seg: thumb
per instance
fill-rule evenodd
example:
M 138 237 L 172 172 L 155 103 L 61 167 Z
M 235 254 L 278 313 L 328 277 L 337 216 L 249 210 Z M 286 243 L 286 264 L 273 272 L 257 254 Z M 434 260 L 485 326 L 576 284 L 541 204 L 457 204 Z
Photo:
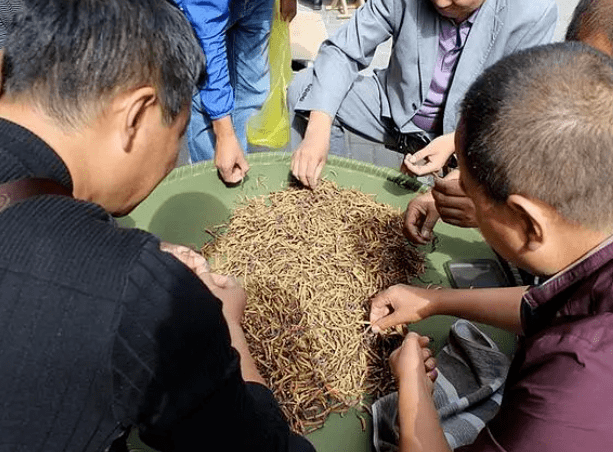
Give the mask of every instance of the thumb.
M 242 169 L 237 165 L 229 169 L 224 172 L 222 172 L 222 176 L 225 182 L 233 184 L 233 183 L 237 183 L 241 181 L 244 177 L 244 173 Z
M 426 146 L 426 147 L 420 150 L 409 157 L 410 156 L 407 156 L 410 163 L 415 163 L 419 161 L 420 160 L 424 159 L 432 154 L 432 150 L 430 146 Z
M 229 183 L 233 183 L 237 181 L 232 180 L 233 178 L 233 167 L 229 167 L 224 165 L 225 166 L 218 166 L 218 170 L 221 176 L 222 180 Z
M 238 182 L 244 178 L 246 174 L 246 170 L 238 164 L 233 168 L 232 174 L 234 175 L 232 176 L 235 180 L 235 182 Z
M 434 190 L 444 193 L 448 185 L 448 181 L 441 177 L 435 176 L 434 179 Z
M 372 326 L 372 331 L 375 333 L 380 333 L 391 327 L 404 323 L 400 317 L 400 313 L 397 311 L 395 311 L 390 314 L 376 321 Z
M 244 175 L 249 171 L 250 167 L 243 153 L 237 161 L 236 165 L 240 168 Z
M 424 238 L 428 239 L 431 238 L 432 232 L 435 225 L 439 218 L 438 212 L 435 210 L 433 211 L 428 211 L 422 225 L 420 235 Z

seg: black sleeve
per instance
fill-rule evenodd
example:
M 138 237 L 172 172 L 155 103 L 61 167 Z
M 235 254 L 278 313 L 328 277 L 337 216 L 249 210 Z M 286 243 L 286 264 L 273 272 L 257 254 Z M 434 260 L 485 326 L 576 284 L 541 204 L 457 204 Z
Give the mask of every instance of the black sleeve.
M 287 451 L 295 441 L 270 391 L 259 384 L 244 382 L 241 377 L 239 355 L 231 346 L 229 331 L 221 312 L 221 303 L 190 270 L 169 254 L 159 251 L 159 244 L 153 239 L 145 248 L 130 272 L 124 296 L 124 307 L 113 352 L 115 411 L 119 419 L 137 420 L 142 440 L 161 451 L 210 450 L 241 451 Z

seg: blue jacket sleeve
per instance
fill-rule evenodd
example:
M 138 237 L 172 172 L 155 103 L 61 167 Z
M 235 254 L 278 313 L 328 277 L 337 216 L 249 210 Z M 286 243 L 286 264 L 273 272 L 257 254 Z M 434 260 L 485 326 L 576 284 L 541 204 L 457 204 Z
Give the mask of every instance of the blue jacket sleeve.
M 234 109 L 234 93 L 230 82 L 228 66 L 228 59 L 226 41 L 226 31 L 229 18 L 229 0 L 175 0 L 175 2 L 184 13 L 194 29 L 206 57 L 208 78 L 206 85 L 201 89 L 200 94 L 204 109 L 211 119 L 217 119 L 227 115 Z

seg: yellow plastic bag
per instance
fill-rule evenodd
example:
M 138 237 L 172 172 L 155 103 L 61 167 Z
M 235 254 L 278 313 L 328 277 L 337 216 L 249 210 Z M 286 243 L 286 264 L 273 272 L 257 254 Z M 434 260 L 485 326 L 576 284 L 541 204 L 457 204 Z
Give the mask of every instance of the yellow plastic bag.
M 262 107 L 260 112 L 250 118 L 247 125 L 247 140 L 253 145 L 279 149 L 287 145 L 290 138 L 290 122 L 286 99 L 287 87 L 292 77 L 291 62 L 291 54 L 289 38 L 289 23 L 280 18 L 279 9 L 279 0 L 275 4 L 276 13 L 273 19 L 269 44 L 270 80 L 270 92 Z

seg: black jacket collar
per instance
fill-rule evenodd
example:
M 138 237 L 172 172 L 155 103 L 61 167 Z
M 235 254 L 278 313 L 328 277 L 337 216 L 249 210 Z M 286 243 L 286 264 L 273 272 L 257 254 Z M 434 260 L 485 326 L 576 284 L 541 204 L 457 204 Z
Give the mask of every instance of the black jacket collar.
M 66 165 L 50 146 L 36 135 L 25 128 L 8 120 L 0 118 L 0 183 L 27 177 L 36 177 L 53 179 L 72 191 L 73 187 L 72 181 Z

